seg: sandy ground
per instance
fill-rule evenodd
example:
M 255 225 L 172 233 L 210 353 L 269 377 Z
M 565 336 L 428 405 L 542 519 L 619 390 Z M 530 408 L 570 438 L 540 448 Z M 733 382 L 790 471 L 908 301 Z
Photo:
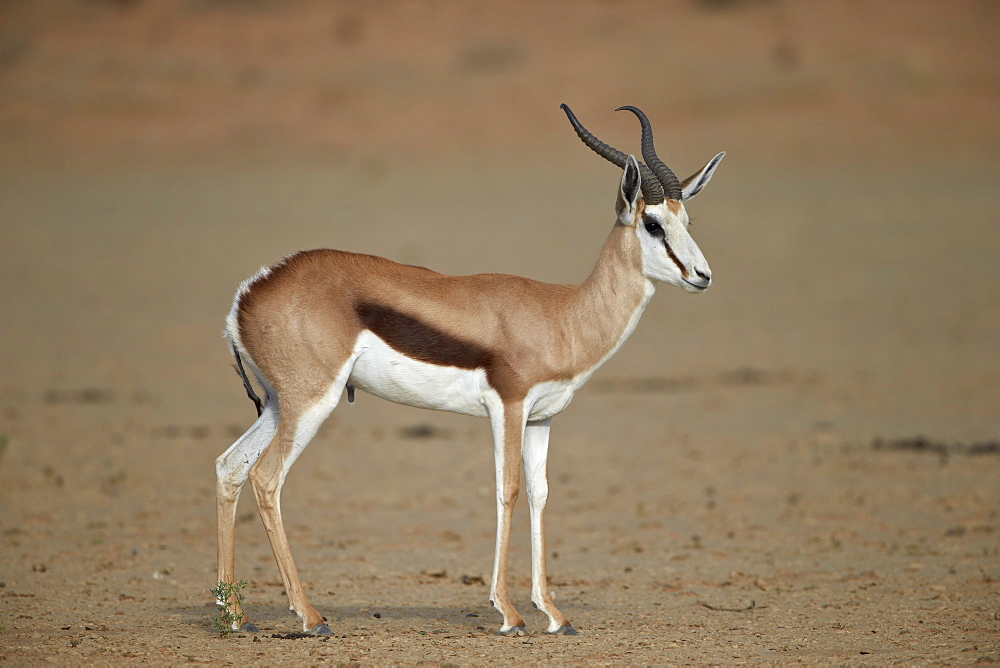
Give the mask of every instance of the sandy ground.
M 0 659 L 8 665 L 209 663 L 946 664 L 1000 664 L 1000 189 L 1000 12 L 994 3 L 593 2 L 486 6 L 445 3 L 250 5 L 206 1 L 179 3 L 123 2 L 3 3 L 0 14 Z M 582 148 L 558 110 L 570 102 L 591 130 L 628 151 L 638 150 L 635 120 L 610 110 L 628 102 L 648 110 L 667 161 L 684 176 L 723 148 L 730 152 L 708 189 L 688 206 L 716 283 L 704 296 L 662 286 L 632 339 L 553 423 L 548 516 L 551 584 L 580 636 L 549 637 L 529 603 L 527 517 L 519 506 L 512 555 L 512 595 L 533 633 L 527 637 L 495 637 L 500 618 L 487 604 L 494 529 L 491 446 L 487 422 L 393 405 L 363 394 L 335 412 L 288 478 L 282 504 L 297 563 L 313 602 L 330 620 L 333 638 L 299 638 L 250 493 L 240 502 L 237 565 L 258 633 L 220 638 L 213 628 L 215 571 L 214 460 L 254 417 L 219 335 L 235 286 L 260 266 L 296 249 L 326 246 L 373 253 L 455 274 L 494 270 L 564 283 L 584 279 L 611 224 L 618 172 Z

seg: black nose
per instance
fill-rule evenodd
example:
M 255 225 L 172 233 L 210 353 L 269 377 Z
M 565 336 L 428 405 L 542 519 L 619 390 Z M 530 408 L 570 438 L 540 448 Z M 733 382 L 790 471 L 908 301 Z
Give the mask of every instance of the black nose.
M 711 275 L 702 271 L 698 269 L 695 269 L 695 273 L 704 280 L 709 281 L 711 280 Z

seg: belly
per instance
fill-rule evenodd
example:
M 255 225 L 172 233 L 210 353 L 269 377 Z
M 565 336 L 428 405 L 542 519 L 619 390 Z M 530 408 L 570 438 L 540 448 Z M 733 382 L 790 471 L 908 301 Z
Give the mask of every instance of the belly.
M 365 330 L 360 336 L 356 348 L 359 353 L 354 363 L 348 382 L 353 385 L 383 399 L 415 407 L 447 411 L 481 417 L 488 416 L 483 399 L 489 388 L 484 370 L 479 369 L 473 370 L 430 364 L 412 359 L 397 352 L 372 333 Z

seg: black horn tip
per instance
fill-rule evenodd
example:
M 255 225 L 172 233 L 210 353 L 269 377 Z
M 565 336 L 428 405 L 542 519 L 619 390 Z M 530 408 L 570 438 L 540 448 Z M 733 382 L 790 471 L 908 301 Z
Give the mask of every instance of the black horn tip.
M 559 106 L 566 114 L 575 131 L 585 145 L 605 159 L 619 167 L 625 167 L 628 158 L 626 154 L 600 141 L 582 126 L 567 104 L 563 103 Z M 638 162 L 643 196 L 647 204 L 660 204 L 664 199 L 663 189 L 658 179 L 645 164 Z
M 624 105 L 615 109 L 615 111 L 630 111 L 642 120 L 648 120 L 645 114 L 642 110 L 637 107 L 630 105 Z

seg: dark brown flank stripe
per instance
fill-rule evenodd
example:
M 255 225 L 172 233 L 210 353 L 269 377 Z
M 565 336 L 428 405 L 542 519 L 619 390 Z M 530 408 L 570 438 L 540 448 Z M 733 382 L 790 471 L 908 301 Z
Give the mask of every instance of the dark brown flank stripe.
M 464 341 L 438 330 L 414 317 L 382 305 L 371 303 L 361 303 L 356 306 L 357 316 L 364 327 L 372 332 L 398 352 L 419 361 L 440 366 L 449 366 L 467 369 L 488 368 L 495 357 L 492 352 L 478 345 Z
M 419 361 L 440 366 L 448 366 L 472 370 L 483 369 L 486 373 L 488 383 L 505 401 L 524 397 L 528 388 L 506 360 L 495 352 L 476 344 L 464 341 L 433 327 L 413 316 L 396 311 L 389 307 L 369 302 L 361 302 L 355 306 L 355 311 L 362 325 L 398 352 Z

